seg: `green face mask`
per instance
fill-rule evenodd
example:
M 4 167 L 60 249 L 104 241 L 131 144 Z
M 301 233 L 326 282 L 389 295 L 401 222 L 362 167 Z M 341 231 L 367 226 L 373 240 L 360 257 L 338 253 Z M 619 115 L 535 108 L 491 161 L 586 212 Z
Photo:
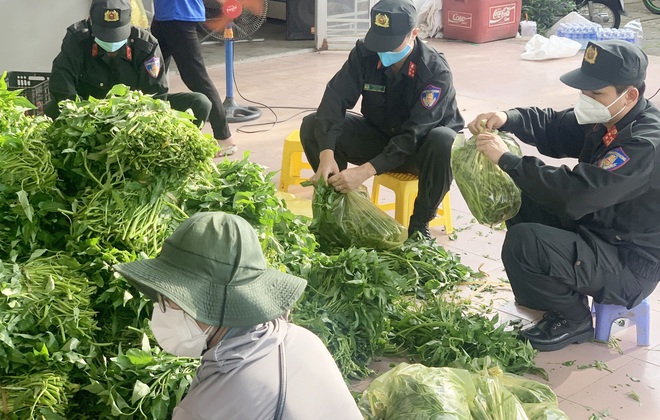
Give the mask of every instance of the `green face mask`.
M 107 42 L 103 41 L 96 37 L 94 38 L 95 42 L 103 49 L 108 52 L 114 52 L 118 50 L 127 43 L 127 40 L 125 40 L 114 42 Z

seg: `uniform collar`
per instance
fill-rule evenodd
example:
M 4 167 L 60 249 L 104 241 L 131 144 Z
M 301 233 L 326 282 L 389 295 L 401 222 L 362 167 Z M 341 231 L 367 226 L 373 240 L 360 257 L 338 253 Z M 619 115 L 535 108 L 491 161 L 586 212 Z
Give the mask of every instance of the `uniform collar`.
M 114 59 L 120 58 L 130 62 L 133 60 L 133 49 L 131 45 L 130 38 L 126 45 L 122 46 L 117 52 L 117 54 Z M 92 49 L 91 53 L 93 57 L 102 59 L 104 62 L 108 63 L 113 59 L 108 52 L 102 49 L 99 45 L 92 41 Z

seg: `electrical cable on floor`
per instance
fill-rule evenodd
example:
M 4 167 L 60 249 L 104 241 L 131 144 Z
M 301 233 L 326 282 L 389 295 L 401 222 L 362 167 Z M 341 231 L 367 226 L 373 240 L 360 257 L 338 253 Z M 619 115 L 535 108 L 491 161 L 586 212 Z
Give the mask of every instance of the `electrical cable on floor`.
M 242 95 L 238 86 L 236 77 L 232 67 L 232 69 L 234 84 L 238 96 L 246 102 L 259 105 L 258 107 L 267 109 L 274 115 L 275 121 L 258 123 L 243 124 L 235 131 L 243 133 L 252 134 L 266 132 L 272 129 L 277 124 L 286 122 L 302 114 L 310 112 L 314 112 L 318 109 L 316 108 L 289 106 L 269 106 L 263 103 L 247 99 L 247 98 Z M 297 113 L 284 120 L 279 120 L 278 116 L 274 109 L 286 109 L 301 110 Z M 246 127 L 256 127 L 263 126 L 266 125 L 270 125 L 270 127 L 264 129 L 250 131 L 243 129 Z M 345 112 L 357 115 L 361 115 L 360 113 L 350 110 Z
M 239 97 L 249 103 L 259 105 L 259 107 L 267 109 L 274 115 L 275 121 L 258 123 L 245 124 L 240 126 L 236 131 L 238 132 L 250 134 L 266 132 L 274 128 L 276 124 L 286 122 L 302 114 L 309 112 L 315 112 L 317 108 L 287 106 L 269 106 L 265 104 L 245 98 L 241 93 L 238 87 L 237 80 L 234 72 L 234 85 Z M 283 120 L 279 120 L 278 116 L 274 109 L 296 109 L 301 111 Z M 268 128 L 256 130 L 245 130 L 245 128 L 252 127 L 267 126 L 270 125 Z M 233 67 L 232 72 L 233 74 Z

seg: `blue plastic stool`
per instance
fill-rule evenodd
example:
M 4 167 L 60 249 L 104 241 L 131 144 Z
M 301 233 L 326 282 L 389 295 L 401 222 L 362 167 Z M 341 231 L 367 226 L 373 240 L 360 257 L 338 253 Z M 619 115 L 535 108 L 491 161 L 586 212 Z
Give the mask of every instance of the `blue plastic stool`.
M 612 323 L 616 320 L 622 318 L 628 319 L 636 325 L 637 341 L 638 346 L 650 346 L 650 305 L 647 297 L 638 305 L 632 309 L 628 309 L 624 306 L 594 303 L 593 308 L 596 318 L 595 339 L 599 341 L 609 341 L 611 332 Z

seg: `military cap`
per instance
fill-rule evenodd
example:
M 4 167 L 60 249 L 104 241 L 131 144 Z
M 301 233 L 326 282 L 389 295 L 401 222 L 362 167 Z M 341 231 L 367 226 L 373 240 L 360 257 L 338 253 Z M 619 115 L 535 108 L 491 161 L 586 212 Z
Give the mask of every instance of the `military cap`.
M 394 50 L 402 44 L 407 34 L 415 28 L 417 19 L 417 11 L 413 2 L 409 0 L 381 0 L 372 7 L 371 12 L 371 25 L 366 35 L 364 42 L 366 47 L 370 50 L 377 52 L 386 52 Z
M 636 86 L 645 80 L 646 71 L 648 64 L 648 59 L 646 55 L 641 49 L 629 42 L 620 40 L 601 41 L 589 42 L 586 48 L 580 68 L 571 71 L 561 76 L 560 80 L 567 85 L 580 90 L 596 90 L 608 86 Z
M 118 42 L 129 38 L 131 31 L 131 12 L 132 10 L 130 0 L 93 0 L 90 9 L 90 17 L 92 29 L 94 36 L 105 42 Z

